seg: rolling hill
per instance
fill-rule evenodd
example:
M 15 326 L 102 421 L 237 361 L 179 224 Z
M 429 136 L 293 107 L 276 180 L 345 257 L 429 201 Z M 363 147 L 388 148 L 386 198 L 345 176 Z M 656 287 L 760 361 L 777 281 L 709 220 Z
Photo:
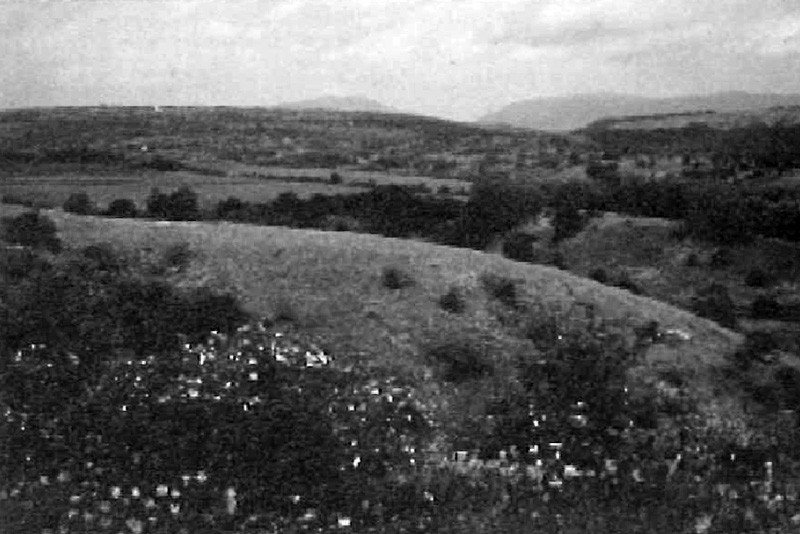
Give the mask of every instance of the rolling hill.
M 478 122 L 494 124 L 499 123 L 540 130 L 563 131 L 579 129 L 602 118 L 711 111 L 728 113 L 782 106 L 800 106 L 800 95 L 782 94 L 755 94 L 743 92 L 722 92 L 708 95 L 696 95 L 666 98 L 652 98 L 611 93 L 585 94 L 561 97 L 531 99 L 515 102 L 481 118 Z
M 523 308 L 513 321 L 534 322 L 546 316 L 555 316 L 563 325 L 581 326 L 588 308 L 593 308 L 596 318 L 629 332 L 654 320 L 664 329 L 680 329 L 692 337 L 678 346 L 654 344 L 632 374 L 649 384 L 668 368 L 683 374 L 703 406 L 737 405 L 736 395 L 719 396 L 718 370 L 725 366 L 725 358 L 739 345 L 742 336 L 678 308 L 545 266 L 520 263 L 496 255 L 418 242 L 361 234 L 253 226 L 225 223 L 171 222 L 74 216 L 58 210 L 48 210 L 68 247 L 107 242 L 132 254 L 186 242 L 197 255 L 188 271 L 176 280 L 181 286 L 209 286 L 235 293 L 248 310 L 260 316 L 283 317 L 345 362 L 373 366 L 422 383 L 429 370 L 426 354 L 430 348 L 455 341 L 479 344 L 500 369 L 515 357 L 536 354 L 531 341 L 509 326 L 508 310 L 486 294 L 481 278 L 487 273 L 516 281 Z M 395 267 L 408 274 L 414 283 L 400 290 L 387 289 L 382 283 L 382 268 Z M 448 313 L 439 306 L 439 298 L 451 287 L 457 287 L 466 301 L 465 313 Z M 487 385 L 476 384 L 451 393 L 467 404 L 484 402 L 476 392 Z M 17 214 L 23 209 L 0 204 L 0 215 Z
M 320 109 L 332 111 L 349 112 L 399 113 L 403 113 L 401 111 L 383 104 L 375 100 L 360 96 L 339 96 L 325 95 L 318 98 L 287 102 L 279 104 L 274 107 L 293 110 L 305 110 Z

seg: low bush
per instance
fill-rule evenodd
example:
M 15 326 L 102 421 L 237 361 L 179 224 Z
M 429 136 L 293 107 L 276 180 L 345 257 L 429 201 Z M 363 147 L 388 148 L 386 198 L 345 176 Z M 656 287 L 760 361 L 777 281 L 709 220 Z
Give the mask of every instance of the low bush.
M 297 323 L 300 319 L 300 314 L 296 306 L 293 301 L 286 297 L 282 297 L 276 301 L 271 318 L 274 323 Z
M 440 369 L 443 379 L 452 382 L 460 382 L 485 376 L 493 371 L 493 367 L 486 352 L 471 341 L 460 340 L 447 342 L 430 347 L 426 352 L 432 363 Z
M 714 321 L 725 327 L 735 329 L 738 325 L 734 304 L 726 287 L 720 284 L 712 284 L 698 291 L 693 301 L 692 307 L 692 311 L 700 316 Z
M 442 309 L 451 313 L 463 313 L 466 308 L 466 303 L 464 298 L 460 291 L 455 287 L 451 286 L 447 293 L 442 295 L 439 300 L 439 304 Z
M 596 268 L 589 272 L 589 278 L 593 280 L 602 284 L 608 283 L 609 277 L 606 271 L 602 268 Z
M 503 255 L 516 261 L 533 263 L 535 259 L 534 249 L 533 246 L 536 240 L 535 236 L 517 232 L 513 232 L 503 240 L 502 251 Z
M 57 237 L 57 229 L 55 223 L 48 217 L 35 212 L 28 212 L 17 216 L 2 218 L 2 225 L 4 238 L 7 242 L 39 249 L 44 249 L 57 254 L 62 248 L 61 240 Z
M 734 256 L 732 250 L 728 247 L 720 247 L 712 255 L 709 262 L 709 266 L 713 269 L 723 269 L 731 266 L 734 261 Z
M 507 306 L 513 308 L 518 308 L 521 304 L 519 300 L 518 287 L 518 283 L 510 278 L 490 273 L 485 273 L 481 275 L 481 282 L 484 288 L 491 298 L 495 299 Z
M 387 266 L 382 271 L 382 285 L 386 288 L 396 290 L 408 287 L 414 284 L 413 278 L 408 273 L 396 266 Z
M 124 268 L 125 262 L 121 255 L 119 255 L 109 243 L 99 243 L 84 247 L 81 252 L 84 257 L 92 262 L 93 268 L 100 271 L 117 272 Z
M 688 267 L 699 267 L 701 266 L 701 262 L 697 253 L 690 253 L 686 259 L 685 264 Z
M 171 245 L 164 250 L 161 260 L 163 267 L 169 271 L 178 272 L 183 272 L 188 268 L 192 260 L 196 255 L 187 242 L 179 242 Z
M 748 287 L 759 288 L 764 288 L 773 284 L 774 282 L 773 278 L 765 271 L 759 268 L 756 268 L 749 271 L 746 276 L 744 282 Z
M 75 193 L 72 193 L 67 199 L 62 206 L 64 211 L 81 215 L 90 215 L 97 212 L 97 208 L 93 201 L 91 200 L 86 192 L 79 192 Z
M 106 211 L 106 215 L 111 217 L 130 218 L 135 218 L 137 215 L 137 207 L 133 200 L 125 198 L 123 199 L 116 199 L 110 202 Z
M 642 295 L 645 293 L 640 286 L 632 279 L 630 275 L 627 271 L 623 271 L 619 276 L 614 285 L 622 289 L 626 290 L 635 295 Z
M 782 315 L 782 307 L 775 297 L 762 295 L 758 295 L 753 301 L 751 305 L 751 314 L 753 318 L 760 319 L 779 319 Z

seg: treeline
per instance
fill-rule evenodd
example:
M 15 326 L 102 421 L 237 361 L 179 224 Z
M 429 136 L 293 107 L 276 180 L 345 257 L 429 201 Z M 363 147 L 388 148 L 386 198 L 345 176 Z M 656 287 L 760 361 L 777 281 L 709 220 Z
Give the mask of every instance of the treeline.
M 111 168 L 119 170 L 135 170 L 148 169 L 160 171 L 177 171 L 185 168 L 181 162 L 160 156 L 155 156 L 150 154 L 132 155 L 116 151 L 92 149 L 84 146 L 53 149 L 25 150 L 8 150 L 0 151 L 0 164 L 8 171 L 24 171 L 29 172 L 31 167 L 36 168 L 45 168 L 52 165 L 56 165 L 64 171 L 64 166 L 80 166 L 80 170 L 87 170 L 86 167 L 99 167 L 105 169 Z
M 700 153 L 712 155 L 715 168 L 773 169 L 779 171 L 800 167 L 800 126 L 771 126 L 762 125 L 724 130 L 711 128 L 701 123 L 677 129 L 634 130 L 597 128 L 587 130 L 587 135 L 605 150 L 620 154 L 695 154 Z
M 568 238 L 580 231 L 593 213 L 612 211 L 635 216 L 666 218 L 683 222 L 677 235 L 725 245 L 744 243 L 758 236 L 800 241 L 800 191 L 789 188 L 722 184 L 674 183 L 625 184 L 575 183 L 530 187 L 488 181 L 474 185 L 467 203 L 450 198 L 418 194 L 412 189 L 396 185 L 379 186 L 359 194 L 315 195 L 305 200 L 290 192 L 283 193 L 271 202 L 255 203 L 232 197 L 218 202 L 213 210 L 201 211 L 196 193 L 186 186 L 168 194 L 153 188 L 142 211 L 130 199 L 116 199 L 104 210 L 98 209 L 85 193 L 75 193 L 64 203 L 64 210 L 75 213 L 125 217 L 141 216 L 170 220 L 225 220 L 244 223 L 371 233 L 392 237 L 424 239 L 448 245 L 483 250 L 497 238 L 539 215 L 545 207 L 551 212 L 556 241 Z

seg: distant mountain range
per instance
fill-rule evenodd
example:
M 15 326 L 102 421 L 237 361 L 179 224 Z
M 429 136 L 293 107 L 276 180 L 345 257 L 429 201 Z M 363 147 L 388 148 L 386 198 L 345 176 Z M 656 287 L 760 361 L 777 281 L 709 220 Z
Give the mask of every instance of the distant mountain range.
M 744 92 L 723 92 L 712 94 L 665 98 L 652 98 L 611 93 L 585 94 L 570 96 L 533 99 L 515 102 L 497 111 L 481 117 L 478 122 L 490 124 L 506 124 L 512 126 L 541 130 L 566 131 L 583 128 L 593 122 L 606 118 L 711 111 L 729 113 L 762 109 L 780 106 L 800 106 L 800 94 L 756 94 Z
M 397 109 L 387 106 L 375 100 L 360 96 L 329 96 L 325 95 L 317 98 L 297 101 L 287 102 L 279 104 L 276 107 L 284 109 L 303 110 L 319 109 L 333 111 L 356 111 L 382 113 L 401 113 Z

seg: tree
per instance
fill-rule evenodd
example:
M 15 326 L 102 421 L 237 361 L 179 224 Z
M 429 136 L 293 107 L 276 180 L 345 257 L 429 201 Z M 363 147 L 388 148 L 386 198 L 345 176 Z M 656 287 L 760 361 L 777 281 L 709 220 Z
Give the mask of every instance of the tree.
M 197 219 L 199 214 L 198 201 L 198 195 L 192 189 L 187 186 L 181 186 L 178 190 L 172 193 L 169 198 L 168 205 L 168 210 L 167 217 L 172 220 L 193 220 Z
M 169 211 L 169 206 L 170 200 L 169 196 L 161 192 L 158 187 L 153 187 L 146 201 L 147 212 L 150 217 L 158 218 L 162 219 L 166 218 Z
M 64 203 L 63 206 L 64 211 L 81 215 L 91 215 L 97 211 L 95 204 L 91 200 L 86 192 L 78 192 L 76 193 L 72 193 Z
M 15 217 L 9 217 L 2 220 L 5 239 L 11 243 L 30 247 L 36 249 L 45 249 L 55 253 L 60 252 L 62 247 L 61 242 L 57 235 L 57 229 L 55 224 L 51 219 L 36 212 L 28 212 Z
M 127 218 L 135 218 L 137 214 L 137 208 L 135 203 L 130 199 L 114 199 L 109 205 L 106 212 L 107 216 Z

